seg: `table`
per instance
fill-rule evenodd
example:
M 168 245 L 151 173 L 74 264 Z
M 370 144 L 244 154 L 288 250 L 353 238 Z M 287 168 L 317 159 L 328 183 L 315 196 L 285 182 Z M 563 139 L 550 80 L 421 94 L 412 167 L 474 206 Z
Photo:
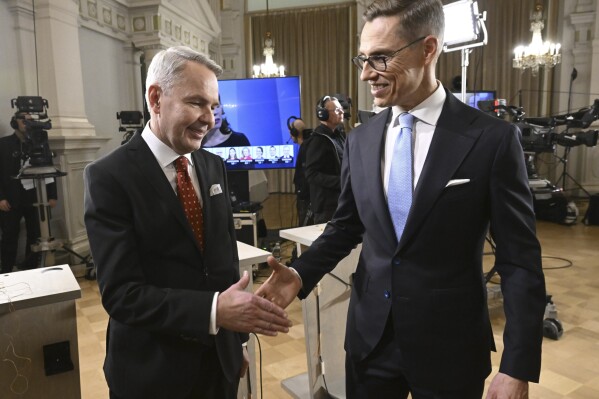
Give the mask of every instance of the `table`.
M 250 277 L 250 282 L 246 290 L 253 293 L 253 274 L 252 276 L 253 265 L 265 262 L 267 257 L 271 255 L 269 252 L 263 250 L 239 241 L 237 243 L 239 259 L 239 269 L 241 277 L 246 270 Z M 249 381 L 247 377 L 241 380 L 238 392 L 238 399 L 250 399 L 250 392 L 255 399 L 257 396 L 258 386 L 256 385 L 255 350 L 255 338 L 251 334 L 248 343 L 248 352 L 250 359 L 250 365 L 248 373 Z
M 351 290 L 350 285 L 350 276 L 355 270 L 358 262 L 361 244 L 340 262 L 332 272 L 337 278 L 327 274 L 322 279 L 313 291 L 302 303 L 302 311 L 303 315 L 308 372 L 282 381 L 283 388 L 296 399 L 313 398 L 318 399 L 331 398 L 345 398 L 345 352 L 343 348 L 348 307 Z M 307 249 L 322 233 L 326 224 L 322 224 L 284 230 L 280 230 L 280 236 L 296 242 L 298 247 L 298 255 Z M 324 388 L 325 379 L 328 390 L 328 395 Z
M 0 361 L 0 397 L 4 399 L 19 398 L 69 399 L 81 397 L 75 300 L 81 297 L 80 288 L 68 264 L 48 267 L 0 275 Z M 46 368 L 56 374 L 47 375 Z M 46 346 L 46 357 L 44 355 L 44 346 Z M 59 344 L 49 348 L 50 344 Z

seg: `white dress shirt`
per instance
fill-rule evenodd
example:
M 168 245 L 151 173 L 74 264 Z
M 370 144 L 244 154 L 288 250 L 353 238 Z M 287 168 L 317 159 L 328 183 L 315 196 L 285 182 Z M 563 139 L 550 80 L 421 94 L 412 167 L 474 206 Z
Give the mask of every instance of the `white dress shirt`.
M 150 128 L 149 122 L 142 132 L 142 137 L 149 147 L 158 162 L 175 193 L 177 193 L 177 174 L 174 162 L 180 155 L 157 138 Z M 189 153 L 184 155 L 188 160 L 188 172 L 197 195 L 201 205 L 203 205 L 198 176 L 193 165 L 193 159 Z M 219 291 L 214 293 L 211 310 L 209 330 L 209 334 L 216 335 L 218 332 L 218 328 L 216 325 L 216 310 Z
M 400 130 L 399 126 L 394 126 L 395 121 L 400 114 L 406 112 L 410 113 L 415 117 L 412 131 L 413 165 L 413 186 L 415 189 L 424 165 L 442 108 L 446 98 L 446 94 L 442 84 L 438 81 L 438 87 L 428 98 L 410 110 L 405 110 L 396 105 L 392 109 L 392 118 L 387 129 L 385 143 L 384 153 L 381 161 L 381 165 L 383 176 L 383 182 L 385 195 L 387 195 L 391 162 L 386 160 L 392 159 L 395 142 Z

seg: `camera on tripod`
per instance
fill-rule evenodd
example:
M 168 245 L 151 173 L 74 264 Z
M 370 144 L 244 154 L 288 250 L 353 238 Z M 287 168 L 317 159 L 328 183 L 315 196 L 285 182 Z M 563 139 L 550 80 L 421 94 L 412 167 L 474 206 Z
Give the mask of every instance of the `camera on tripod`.
M 51 121 L 47 115 L 48 101 L 38 96 L 21 96 L 11 100 L 11 108 L 18 108 L 11 121 L 11 125 L 15 130 L 19 130 L 19 121 L 22 121 L 25 128 L 23 145 L 20 152 L 13 155 L 25 161 L 29 160 L 28 165 L 23 168 L 19 174 L 19 179 L 22 175 L 27 176 L 42 174 L 50 174 L 58 172 L 53 165 L 52 159 L 54 155 L 49 147 L 47 130 L 52 128 Z
M 570 129 L 587 129 L 595 120 L 599 119 L 599 99 L 596 99 L 591 107 L 582 109 L 572 114 L 559 115 L 543 118 L 524 118 L 525 113 L 522 107 L 508 106 L 497 101 L 478 101 L 479 109 L 498 116 L 506 114 L 510 117 L 512 122 L 518 126 L 522 134 L 521 141 L 524 151 L 538 153 L 547 152 L 551 153 L 555 151 L 555 144 L 567 147 L 572 147 L 581 145 L 592 147 L 597 145 L 599 134 L 599 130 L 594 130 L 571 132 Z M 556 134 L 555 129 L 559 126 L 566 126 L 566 131 Z
M 117 112 L 116 116 L 120 123 L 119 130 L 121 132 L 125 132 L 121 144 L 122 145 L 128 142 L 138 129 L 143 128 L 144 124 L 143 119 L 143 114 L 139 111 L 121 111 Z

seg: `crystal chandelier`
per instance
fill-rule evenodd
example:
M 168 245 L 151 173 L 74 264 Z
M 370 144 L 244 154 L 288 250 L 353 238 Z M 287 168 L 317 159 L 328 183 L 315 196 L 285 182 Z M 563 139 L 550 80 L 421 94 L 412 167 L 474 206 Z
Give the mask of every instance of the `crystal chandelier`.
M 546 67 L 550 68 L 561 62 L 561 56 L 560 51 L 561 45 L 547 41 L 543 42 L 541 31 L 544 27 L 544 23 L 542 17 L 543 8 L 541 4 L 536 4 L 535 9 L 531 17 L 531 26 L 530 31 L 533 32 L 531 43 L 526 46 L 519 46 L 514 49 L 513 67 L 524 70 L 531 67 L 532 76 L 536 76 L 540 67 Z
M 285 77 L 285 67 L 282 65 L 277 66 L 273 61 L 274 49 L 274 41 L 271 32 L 267 30 L 264 40 L 264 47 L 263 54 L 265 58 L 265 62 L 260 65 L 253 65 L 253 78 L 278 77 Z M 269 13 L 268 0 L 266 2 L 266 20 L 268 26 L 269 18 Z

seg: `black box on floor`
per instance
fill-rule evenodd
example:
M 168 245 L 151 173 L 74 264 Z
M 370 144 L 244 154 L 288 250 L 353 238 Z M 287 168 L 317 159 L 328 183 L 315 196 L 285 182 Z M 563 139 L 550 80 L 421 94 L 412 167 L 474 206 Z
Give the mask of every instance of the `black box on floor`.
M 599 194 L 593 194 L 589 199 L 589 204 L 583 220 L 585 225 L 599 225 Z

